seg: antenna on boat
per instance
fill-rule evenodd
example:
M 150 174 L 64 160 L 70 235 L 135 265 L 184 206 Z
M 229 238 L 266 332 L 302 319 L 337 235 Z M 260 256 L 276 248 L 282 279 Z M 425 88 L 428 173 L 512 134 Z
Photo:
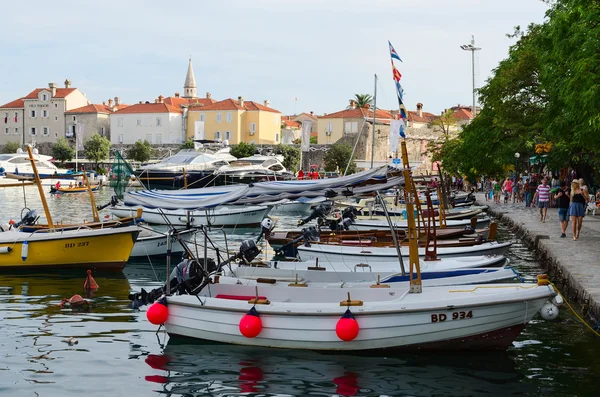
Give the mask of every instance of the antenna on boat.
M 34 180 L 38 188 L 38 189 L 45 214 L 50 229 L 54 229 L 54 225 L 53 222 L 45 195 L 37 169 L 33 155 L 31 145 L 27 145 L 27 151 L 29 156 L 28 160 L 30 161 L 34 175 Z

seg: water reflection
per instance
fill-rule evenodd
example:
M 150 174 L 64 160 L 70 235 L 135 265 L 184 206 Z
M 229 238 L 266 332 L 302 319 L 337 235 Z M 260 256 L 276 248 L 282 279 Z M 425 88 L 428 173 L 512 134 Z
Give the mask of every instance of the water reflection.
M 521 382 L 521 375 L 515 371 L 513 362 L 507 354 L 465 355 L 440 355 L 396 356 L 392 357 L 332 354 L 209 344 L 197 344 L 171 338 L 162 355 L 150 355 L 144 360 L 148 366 L 145 380 L 154 383 L 165 396 L 231 396 L 243 393 L 257 393 L 262 396 L 299 395 L 337 395 L 348 396 L 401 395 L 420 396 L 443 395 L 510 395 L 515 393 L 527 394 L 534 389 Z

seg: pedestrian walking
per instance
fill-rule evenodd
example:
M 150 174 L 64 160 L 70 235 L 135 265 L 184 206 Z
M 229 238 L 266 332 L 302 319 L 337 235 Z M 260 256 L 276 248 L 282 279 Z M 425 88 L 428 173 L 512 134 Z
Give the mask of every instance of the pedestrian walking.
M 501 186 L 499 182 L 495 180 L 492 182 L 493 190 L 494 201 L 496 204 L 500 204 L 500 196 Z
M 585 206 L 586 200 L 579 183 L 576 179 L 571 184 L 571 200 L 569 210 L 569 216 L 571 217 L 573 237 L 573 240 L 578 240 L 582 225 L 583 218 L 585 215 Z
M 544 178 L 541 185 L 538 186 L 534 195 L 533 199 L 534 203 L 537 197 L 538 201 L 538 207 L 540 211 L 540 222 L 545 223 L 550 196 L 550 187 L 547 183 L 547 179 Z
M 526 179 L 523 185 L 523 188 L 525 204 L 526 207 L 530 207 L 531 195 L 529 181 L 527 180 Z
M 571 198 L 570 195 L 570 191 L 567 187 L 566 181 L 562 180 L 559 184 L 559 189 L 554 196 L 557 204 L 558 210 L 558 215 L 561 229 L 561 233 L 560 237 L 562 238 L 566 237 L 566 230 L 568 226 L 569 218 L 569 210 Z

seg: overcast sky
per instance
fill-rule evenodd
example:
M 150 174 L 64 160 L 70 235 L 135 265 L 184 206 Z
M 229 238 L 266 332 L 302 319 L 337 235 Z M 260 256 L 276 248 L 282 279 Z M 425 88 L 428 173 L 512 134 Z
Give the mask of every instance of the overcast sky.
M 404 62 L 396 64 L 401 73 L 407 109 L 414 110 L 417 102 L 423 102 L 425 111 L 438 114 L 445 108 L 458 104 L 472 104 L 471 55 L 459 48 L 475 35 L 476 46 L 483 48 L 476 56 L 476 81 L 478 86 L 484 83 L 514 41 L 505 36 L 517 25 L 525 27 L 532 22 L 542 23 L 547 6 L 540 0 L 238 0 L 200 1 L 129 0 L 96 2 L 76 0 L 32 0 L 2 3 L 0 82 L 0 103 L 5 104 L 51 82 L 62 84 L 67 77 L 96 104 L 115 96 L 130 104 L 183 92 L 188 56 L 192 56 L 199 96 L 209 91 L 216 100 L 241 97 L 256 101 L 270 100 L 271 106 L 286 114 L 314 111 L 319 114 L 335 112 L 345 108 L 355 93 L 373 93 L 375 72 L 379 77 L 377 106 L 389 109 L 397 108 L 387 42 L 391 41 Z

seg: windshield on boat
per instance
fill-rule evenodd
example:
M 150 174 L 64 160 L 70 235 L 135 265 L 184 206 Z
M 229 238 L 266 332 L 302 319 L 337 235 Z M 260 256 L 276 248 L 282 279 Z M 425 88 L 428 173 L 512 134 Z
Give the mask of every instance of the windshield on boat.
M 7 161 L 11 159 L 14 155 L 15 154 L 3 154 L 1 155 L 0 156 L 0 161 Z

